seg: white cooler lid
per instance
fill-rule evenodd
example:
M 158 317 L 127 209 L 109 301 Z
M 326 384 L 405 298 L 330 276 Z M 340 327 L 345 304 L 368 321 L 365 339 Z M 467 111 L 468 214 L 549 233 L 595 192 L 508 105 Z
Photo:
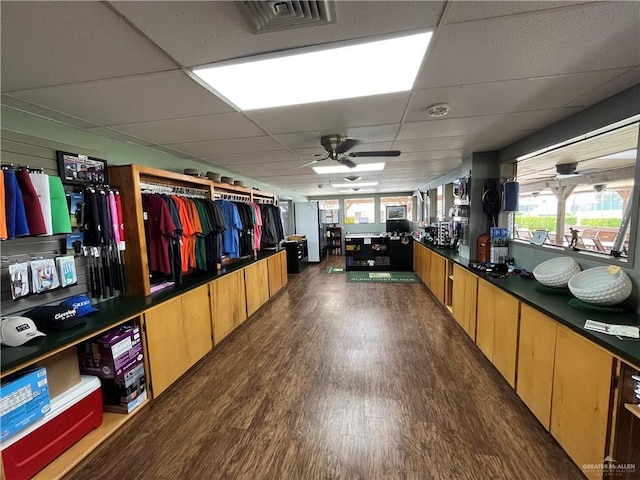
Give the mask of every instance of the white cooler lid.
M 101 384 L 99 378 L 94 376 L 81 375 L 81 379 L 78 384 L 70 388 L 52 400 L 50 404 L 51 409 L 44 417 L 2 442 L 0 450 L 3 450 L 21 439 L 82 400 L 95 391 L 101 388 Z

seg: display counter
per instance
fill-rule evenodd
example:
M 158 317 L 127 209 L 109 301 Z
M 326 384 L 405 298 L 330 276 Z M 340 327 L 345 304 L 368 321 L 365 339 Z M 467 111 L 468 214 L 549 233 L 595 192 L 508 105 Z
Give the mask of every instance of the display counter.
M 394 236 L 378 233 L 360 233 L 356 234 L 347 234 L 345 238 L 346 258 L 346 271 L 411 271 L 413 264 L 413 239 L 410 235 L 404 236 Z

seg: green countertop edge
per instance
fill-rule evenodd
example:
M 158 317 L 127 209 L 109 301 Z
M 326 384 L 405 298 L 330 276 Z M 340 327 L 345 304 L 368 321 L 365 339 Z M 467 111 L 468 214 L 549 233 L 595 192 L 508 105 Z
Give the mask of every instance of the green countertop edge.
M 122 296 L 96 304 L 99 311 L 85 317 L 87 324 L 65 331 L 46 331 L 47 336 L 35 340 L 23 346 L 17 347 L 2 347 L 0 354 L 1 369 L 2 373 L 20 366 L 27 365 L 29 361 L 84 338 L 111 326 L 116 326 L 141 315 L 144 311 L 221 277 L 276 254 L 278 251 L 259 251 L 256 259 L 251 258 L 240 260 L 215 272 L 196 272 L 185 277 L 182 284 L 173 286 L 154 293 L 149 297 L 133 296 Z
M 449 249 L 436 247 L 419 242 L 423 246 L 452 261 L 479 277 L 522 301 L 584 337 L 592 341 L 612 354 L 630 363 L 635 367 L 640 368 L 640 342 L 619 340 L 618 338 L 584 329 L 584 323 L 588 319 L 609 323 L 640 326 L 640 314 L 631 311 L 622 313 L 594 312 L 581 311 L 570 306 L 568 302 L 573 297 L 570 293 L 564 294 L 545 294 L 534 289 L 536 282 L 516 275 L 501 279 L 492 277 L 487 274 L 473 270 L 468 267 L 469 259 L 463 257 L 457 252 Z

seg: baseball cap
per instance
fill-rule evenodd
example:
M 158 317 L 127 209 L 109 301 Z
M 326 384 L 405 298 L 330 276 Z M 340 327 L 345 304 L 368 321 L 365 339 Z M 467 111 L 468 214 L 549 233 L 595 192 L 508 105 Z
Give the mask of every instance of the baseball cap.
M 78 318 L 99 310 L 94 307 L 89 299 L 86 295 L 75 295 L 77 296 L 70 297 L 65 300 L 60 304 L 65 306 L 72 307 L 76 310 Z
M 16 316 L 14 317 L 3 317 L 0 321 L 0 343 L 8 346 L 15 347 L 20 346 L 37 337 L 43 337 L 47 335 L 37 330 L 35 323 L 30 318 Z
M 46 330 L 48 329 L 60 331 L 67 330 L 86 323 L 84 319 L 80 319 L 75 308 L 71 306 L 60 305 L 58 306 L 44 306 L 35 308 L 24 313 L 24 316 L 33 320 L 36 324 L 38 328 Z

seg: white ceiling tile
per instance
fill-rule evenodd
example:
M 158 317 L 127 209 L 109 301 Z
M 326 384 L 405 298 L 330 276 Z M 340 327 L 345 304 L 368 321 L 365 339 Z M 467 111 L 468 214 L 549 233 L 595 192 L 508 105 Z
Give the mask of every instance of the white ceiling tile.
M 249 116 L 268 132 L 275 135 L 296 132 L 307 132 L 317 130 L 327 133 L 341 133 L 349 128 L 368 126 L 386 125 L 400 122 L 409 97 L 409 93 L 390 94 L 349 99 L 259 110 L 249 112 Z
M 545 76 L 634 66 L 640 64 L 640 9 L 636 2 L 603 2 L 574 8 L 545 11 L 519 16 L 500 17 L 480 21 L 441 26 L 438 31 L 436 44 L 427 59 L 423 75 L 416 83 L 415 88 L 424 88 L 479 83 L 511 79 Z
M 368 144 L 374 142 L 389 142 L 394 140 L 400 125 L 401 124 L 379 125 L 363 127 L 350 127 L 337 131 L 330 128 L 323 131 L 318 130 L 314 131 L 289 133 L 280 134 L 275 136 L 278 140 L 292 149 L 297 149 L 315 147 L 325 151 L 320 142 L 323 135 L 334 134 L 340 134 L 345 135 L 349 138 L 360 140 L 362 144 Z
M 208 156 L 204 157 L 205 159 L 213 161 L 221 165 L 226 165 L 230 166 L 235 165 L 242 165 L 268 163 L 276 161 L 289 162 L 295 162 L 298 166 L 300 163 L 299 159 L 292 153 L 286 150 L 281 150 L 279 151 L 269 151 L 257 153 L 249 153 L 230 155 Z
M 547 77 L 515 80 L 419 90 L 412 93 L 404 122 L 428 120 L 427 107 L 437 103 L 449 103 L 450 110 L 446 118 L 464 117 L 560 108 L 599 86 L 617 77 L 629 69 L 608 70 Z
M 444 159 L 457 158 L 461 158 L 464 152 L 464 151 L 460 149 L 454 150 L 433 151 L 415 152 L 403 152 L 399 157 L 394 157 L 391 163 L 395 164 L 400 163 L 420 162 L 429 161 L 434 161 Z
M 627 70 L 623 73 L 610 81 L 599 86 L 577 99 L 569 103 L 567 106 L 578 106 L 585 107 L 596 103 L 623 91 L 639 83 L 640 83 L 640 67 L 635 67 Z
M 148 140 L 125 134 L 125 133 L 106 127 L 92 127 L 90 128 L 86 128 L 86 131 L 109 138 L 120 141 L 125 143 L 129 143 L 144 146 L 149 146 L 154 145 L 154 142 Z
M 94 124 L 63 113 L 58 112 L 10 97 L 9 95 L 2 95 L 1 101 L 2 105 L 27 112 L 63 123 L 78 128 L 87 128 L 97 126 Z
M 235 112 L 235 110 L 179 70 L 174 71 L 106 80 L 23 91 L 12 92 L 11 96 L 52 109 L 65 112 L 103 126 L 178 118 L 201 115 Z
M 462 150 L 466 153 L 473 151 L 486 151 L 499 149 L 524 137 L 527 135 L 535 132 L 535 130 L 527 130 L 529 131 L 507 132 L 492 131 L 484 135 L 453 136 L 434 138 L 419 138 L 407 140 L 399 140 L 393 143 L 393 148 L 401 150 L 403 153 L 408 152 L 414 152 L 446 150 Z
M 436 26 L 442 13 L 445 2 L 436 1 L 424 2 L 407 2 L 387 1 L 365 2 L 343 1 L 335 3 L 337 21 L 332 24 L 260 34 L 254 34 L 234 2 L 176 2 L 148 1 L 144 2 L 112 2 L 113 7 L 118 10 L 150 38 L 184 66 L 192 66 L 262 53 L 364 37 Z M 318 71 L 310 74 L 322 74 L 326 71 L 327 65 L 318 65 Z M 224 48 L 219 48 L 222 41 Z
M 403 124 L 398 135 L 398 140 L 403 140 L 417 138 L 430 138 L 451 136 L 474 135 L 486 133 L 538 129 L 541 125 L 541 119 L 549 115 L 553 110 L 539 110 L 541 111 L 526 112 L 458 118 L 444 118 L 420 122 L 411 122 Z
M 241 114 L 236 113 L 221 114 L 152 122 L 139 123 L 115 126 L 113 129 L 163 145 L 223 139 L 259 136 L 263 134 L 261 130 Z
M 52 1 L 48 2 L 2 2 L 2 44 L 2 92 L 108 78 L 172 69 L 177 66 L 166 55 L 101 2 L 69 2 Z
M 170 146 L 184 152 L 199 156 L 204 156 L 234 154 L 267 151 L 281 150 L 283 147 L 279 142 L 268 136 L 261 136 L 257 137 L 247 137 L 235 139 L 228 139 L 187 143 L 171 144 Z
M 506 16 L 570 6 L 580 5 L 580 2 L 574 1 L 471 1 L 456 1 L 450 3 L 450 7 L 448 10 L 445 23 L 450 24 L 494 17 Z

